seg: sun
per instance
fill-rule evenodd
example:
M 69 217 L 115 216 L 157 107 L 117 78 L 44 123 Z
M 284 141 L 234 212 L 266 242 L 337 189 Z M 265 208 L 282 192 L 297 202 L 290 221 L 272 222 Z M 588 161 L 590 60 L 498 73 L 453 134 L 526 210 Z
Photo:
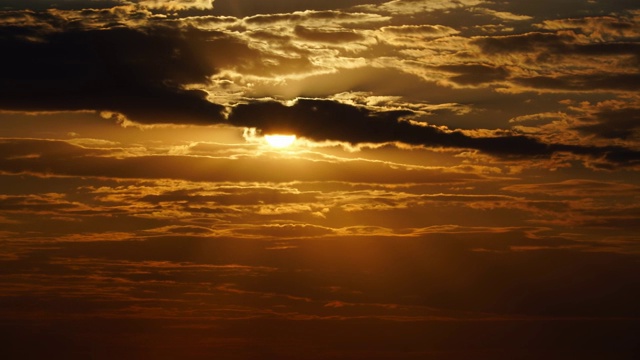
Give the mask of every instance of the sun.
M 285 148 L 290 146 L 296 141 L 296 137 L 297 136 L 293 135 L 270 134 L 272 135 L 263 135 L 266 141 L 271 147 L 278 148 Z

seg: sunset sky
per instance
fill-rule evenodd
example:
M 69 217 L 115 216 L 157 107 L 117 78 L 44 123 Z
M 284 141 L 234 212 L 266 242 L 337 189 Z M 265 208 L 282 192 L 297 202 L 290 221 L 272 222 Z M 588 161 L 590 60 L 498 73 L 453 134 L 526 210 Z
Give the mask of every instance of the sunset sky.
M 640 5 L 637 0 L 101 0 L 0 0 L 0 357 L 7 359 L 620 359 L 640 359 Z M 271 135 L 283 135 L 292 144 L 267 142 Z

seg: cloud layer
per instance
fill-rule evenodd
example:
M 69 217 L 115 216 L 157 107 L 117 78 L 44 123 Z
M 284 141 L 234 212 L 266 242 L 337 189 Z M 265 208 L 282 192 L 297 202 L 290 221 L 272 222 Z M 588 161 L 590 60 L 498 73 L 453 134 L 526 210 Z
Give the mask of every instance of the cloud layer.
M 637 1 L 350 0 L 346 1 L 156 0 L 7 1 L 0 5 L 0 331 L 5 337 L 1 358 L 40 358 L 54 354 L 67 358 L 302 359 L 504 359 L 533 358 L 637 359 L 639 325 L 640 182 L 639 16 Z M 296 134 L 291 147 L 270 147 L 264 134 Z
M 600 167 L 637 166 L 638 153 L 629 140 L 635 139 L 634 117 L 638 106 L 635 98 L 637 67 L 635 12 L 620 15 L 536 22 L 532 17 L 509 15 L 504 11 L 485 9 L 483 15 L 504 21 L 532 21 L 535 31 L 505 35 L 460 36 L 453 24 L 387 25 L 406 16 L 402 1 L 377 5 L 371 14 L 345 11 L 310 11 L 239 18 L 206 16 L 166 19 L 150 12 L 143 7 L 170 9 L 178 4 L 157 2 L 95 10 L 83 10 L 85 17 L 72 10 L 4 11 L 2 25 L 7 35 L 0 40 L 8 55 L 4 57 L 0 106 L 6 110 L 41 111 L 94 110 L 140 124 L 227 124 L 255 127 L 267 133 L 276 129 L 295 132 L 309 139 L 363 143 L 397 142 L 414 145 L 478 150 L 491 155 L 545 157 L 561 152 L 596 159 Z M 374 96 L 383 89 L 394 72 L 415 84 L 415 91 L 448 91 L 454 106 L 467 101 L 465 93 L 474 91 L 511 93 L 542 92 L 605 96 L 619 96 L 625 103 L 586 118 L 571 114 L 571 109 L 554 106 L 575 121 L 569 130 L 603 139 L 621 139 L 614 143 L 597 142 L 550 142 L 535 132 L 519 133 L 503 125 L 498 111 L 473 103 L 451 120 L 482 119 L 496 124 L 491 137 L 460 130 L 431 114 L 428 103 L 395 102 L 400 106 L 373 106 L 357 96 L 355 90 L 364 89 Z M 291 86 L 301 87 L 296 94 L 318 94 L 286 105 L 283 99 L 260 100 L 247 98 L 254 92 L 291 91 Z M 312 85 L 329 95 L 353 92 L 352 103 L 337 97 L 322 99 Z M 440 6 L 410 12 L 425 15 L 442 10 Z M 441 5 L 460 12 L 470 11 L 458 3 Z M 337 20 L 331 28 L 317 26 L 328 19 Z M 355 77 L 359 71 L 370 71 L 366 78 Z M 409 100 L 400 85 L 393 89 Z M 340 81 L 330 80 L 336 73 Z

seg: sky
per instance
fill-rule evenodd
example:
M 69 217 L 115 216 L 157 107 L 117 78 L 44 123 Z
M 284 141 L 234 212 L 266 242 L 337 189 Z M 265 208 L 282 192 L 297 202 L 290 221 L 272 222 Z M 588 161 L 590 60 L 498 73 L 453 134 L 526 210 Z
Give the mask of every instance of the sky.
M 0 329 L 2 358 L 136 359 L 637 359 L 640 354 L 640 5 L 637 1 L 571 0 L 278 0 L 1 0 L 0 5 Z M 294 142 L 290 145 L 271 143 L 274 134 Z

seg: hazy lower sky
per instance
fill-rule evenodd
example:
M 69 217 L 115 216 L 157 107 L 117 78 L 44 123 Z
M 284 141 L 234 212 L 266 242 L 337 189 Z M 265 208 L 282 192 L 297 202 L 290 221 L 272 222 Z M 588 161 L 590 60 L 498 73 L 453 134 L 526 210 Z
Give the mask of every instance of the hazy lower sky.
M 640 6 L 637 1 L 335 0 L 320 1 L 196 0 L 0 0 L 0 313 L 1 357 L 9 359 L 487 359 L 638 359 L 640 352 Z M 265 135 L 296 136 L 290 147 L 271 143 Z

